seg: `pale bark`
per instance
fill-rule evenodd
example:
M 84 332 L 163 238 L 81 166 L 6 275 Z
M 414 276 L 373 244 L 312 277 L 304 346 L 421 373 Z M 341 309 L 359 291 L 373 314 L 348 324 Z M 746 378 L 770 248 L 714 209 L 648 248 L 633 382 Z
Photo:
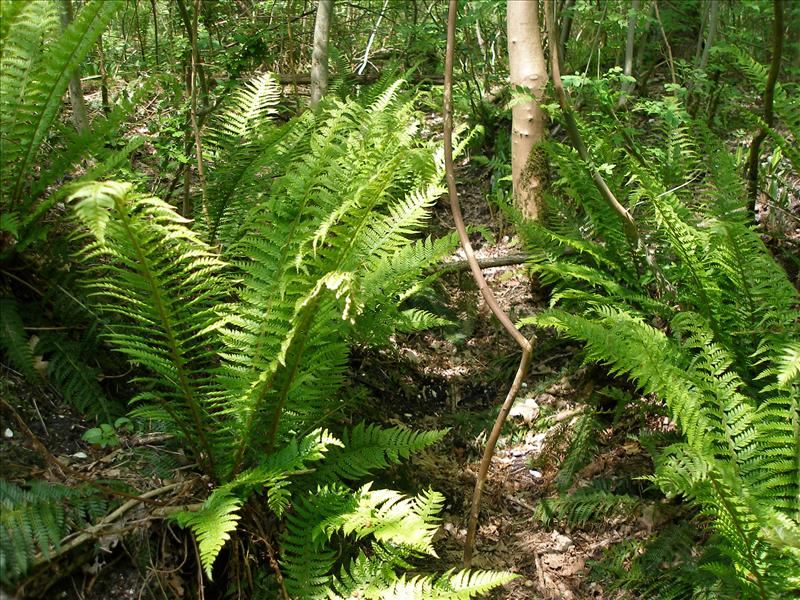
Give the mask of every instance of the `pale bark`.
M 710 9 L 708 25 L 708 32 L 703 51 L 699 64 L 699 69 L 705 69 L 709 60 L 710 52 L 714 42 L 718 24 L 719 0 L 710 0 Z
M 629 10 L 627 28 L 626 46 L 623 72 L 625 76 L 632 76 L 633 72 L 634 48 L 636 27 L 640 6 L 640 0 L 633 0 Z M 624 106 L 627 101 L 628 95 L 634 86 L 633 83 L 624 82 L 622 86 L 622 94 L 619 101 L 620 106 Z
M 311 72 L 311 95 L 310 106 L 315 110 L 326 91 L 328 83 L 328 46 L 333 0 L 319 0 L 317 9 L 314 33 Z
M 516 88 L 522 87 L 529 91 L 533 99 L 527 102 L 518 102 L 512 108 L 512 176 L 515 204 L 524 217 L 535 220 L 541 212 L 541 196 L 542 178 L 532 149 L 545 137 L 545 117 L 540 105 L 548 80 L 539 24 L 538 2 L 507 0 L 507 31 L 511 85 Z
M 72 74 L 69 83 L 69 95 L 72 111 L 72 120 L 77 130 L 82 133 L 88 129 L 88 119 L 87 112 L 81 86 L 80 75 L 80 69 L 77 68 Z M 62 24 L 65 29 L 73 19 L 73 9 L 71 0 L 63 0 L 63 10 L 61 14 Z

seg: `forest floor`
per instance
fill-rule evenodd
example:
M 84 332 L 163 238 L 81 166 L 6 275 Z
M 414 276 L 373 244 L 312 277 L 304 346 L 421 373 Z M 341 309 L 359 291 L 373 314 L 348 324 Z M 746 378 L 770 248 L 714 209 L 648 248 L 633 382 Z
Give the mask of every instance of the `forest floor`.
M 428 486 L 445 494 L 447 503 L 436 545 L 440 560 L 421 566 L 438 570 L 460 567 L 470 501 L 484 443 L 515 372 L 520 352 L 487 309 L 467 269 L 442 275 L 424 307 L 453 320 L 453 326 L 407 336 L 398 336 L 392 349 L 354 349 L 351 373 L 353 383 L 368 386 L 374 405 L 350 417 L 389 424 L 404 424 L 418 429 L 451 428 L 450 433 L 441 444 L 413 458 L 411 463 L 384 475 L 387 483 L 412 492 Z M 576 362 L 577 348 L 539 336 L 529 374 L 498 446 L 483 496 L 474 567 L 514 571 L 521 576 L 493 596 L 505 599 L 559 598 L 565 600 L 615 597 L 589 580 L 587 564 L 615 542 L 648 535 L 654 526 L 652 516 L 631 514 L 584 530 L 542 525 L 534 515 L 539 499 L 557 493 L 554 480 L 566 442 L 564 430 L 579 413 L 580 401 L 592 388 L 592 374 Z M 172 552 L 174 561 L 161 558 L 162 577 L 147 576 L 150 558 L 137 555 L 156 523 L 132 533 L 121 532 L 99 537 L 100 555 L 87 561 L 85 555 L 61 560 L 27 589 L 48 598 L 129 599 L 149 597 L 144 590 L 158 580 L 164 597 L 183 597 L 185 587 L 197 584 L 181 575 L 179 548 Z M 87 427 L 80 417 L 53 394 L 32 388 L 10 373 L 3 373 L 2 395 L 15 400 L 30 428 L 60 463 L 87 476 L 126 480 L 136 489 L 148 489 L 181 479 L 153 475 L 153 481 L 144 481 L 130 457 L 142 441 L 126 435 L 121 448 L 98 448 L 80 439 Z M 521 253 L 510 226 L 486 201 L 489 183 L 484 168 L 462 163 L 458 173 L 463 211 L 468 225 L 485 229 L 472 237 L 479 260 Z M 548 300 L 532 286 L 523 264 L 486 269 L 486 276 L 500 303 L 513 320 L 540 310 Z M 5 433 L 0 451 L 5 476 L 13 481 L 55 470 L 36 454 L 18 424 L 3 412 L 0 427 Z M 646 472 L 649 464 L 637 444 L 604 438 L 596 459 L 579 473 L 576 481 L 586 481 L 601 472 L 608 478 L 615 472 Z M 454 230 L 445 197 L 434 210 L 429 233 L 435 236 Z M 142 516 L 138 509 L 131 512 L 126 524 Z M 451 260 L 464 261 L 459 248 Z
M 379 350 L 355 348 L 351 359 L 351 382 L 368 387 L 373 405 L 350 416 L 354 420 L 406 425 L 419 429 L 451 428 L 444 441 L 382 477 L 382 482 L 413 492 L 428 486 L 445 494 L 447 501 L 436 545 L 440 560 L 422 565 L 422 569 L 458 568 L 461 564 L 468 512 L 484 443 L 512 380 L 521 352 L 488 310 L 466 268 L 443 274 L 422 306 L 452 320 L 452 326 L 396 338 L 394 347 Z M 496 450 L 483 496 L 473 567 L 515 571 L 520 577 L 493 595 L 497 599 L 613 599 L 620 595 L 590 578 L 590 562 L 601 559 L 605 550 L 618 542 L 646 538 L 663 524 L 666 511 L 640 510 L 580 527 L 541 522 L 541 500 L 558 494 L 557 475 L 566 450 L 569 425 L 578 418 L 586 397 L 602 382 L 603 374 L 579 364 L 579 349 L 538 331 L 532 365 Z M 198 584 L 181 565 L 192 551 L 157 522 L 136 527 L 145 510 L 138 507 L 126 518 L 130 528 L 99 537 L 100 555 L 86 544 L 81 555 L 58 561 L 27 589 L 43 590 L 38 597 L 91 600 L 147 598 L 150 587 L 162 598 L 183 597 Z M 16 404 L 33 433 L 60 463 L 89 477 L 126 480 L 135 489 L 149 489 L 180 480 L 182 475 L 152 474 L 152 482 L 137 468 L 132 448 L 147 448 L 150 442 L 125 435 L 121 448 L 98 448 L 80 439 L 87 427 L 79 415 L 47 390 L 33 389 L 14 373 L 0 372 L 0 395 Z M 462 160 L 457 174 L 466 224 L 492 233 L 472 235 L 479 260 L 521 254 L 511 226 L 486 200 L 490 185 L 486 168 Z M 639 424 L 625 421 L 599 433 L 594 457 L 572 480 L 573 490 L 600 475 L 607 480 L 634 477 L 652 470 L 646 451 L 626 436 Z M 545 308 L 548 295 L 533 285 L 523 264 L 485 269 L 486 277 L 499 302 L 514 321 Z M 4 412 L 0 414 L 0 458 L 7 480 L 20 480 L 57 473 L 38 456 L 18 424 Z M 428 232 L 435 237 L 454 230 L 447 200 L 443 198 L 435 209 Z M 147 538 L 158 534 L 162 553 L 156 558 L 142 555 Z M 451 260 L 464 261 L 460 249 Z
M 577 361 L 578 348 L 539 334 L 528 374 L 497 447 L 483 495 L 473 567 L 517 572 L 520 577 L 493 596 L 507 600 L 547 598 L 566 600 L 613 598 L 618 596 L 589 579 L 589 562 L 601 558 L 604 550 L 617 542 L 648 537 L 657 525 L 654 514 L 631 514 L 590 524 L 585 528 L 541 524 L 536 505 L 543 498 L 558 494 L 555 478 L 569 440 L 565 433 L 570 423 L 580 415 L 580 406 L 596 382 L 596 375 Z M 368 381 L 379 401 L 374 418 L 424 429 L 450 427 L 452 431 L 439 446 L 413 459 L 411 466 L 405 469 L 414 488 L 429 486 L 445 494 L 448 501 L 436 549 L 443 562 L 431 567 L 460 567 L 469 509 L 484 443 L 514 376 L 521 352 L 485 305 L 467 269 L 441 276 L 437 296 L 456 325 L 397 339 L 397 349 L 364 355 L 354 367 L 354 378 Z M 467 225 L 489 229 L 495 239 L 488 242 L 477 233 L 472 239 L 479 260 L 521 253 L 509 225 L 487 204 L 488 182 L 482 170 L 463 164 L 458 170 L 461 203 Z M 649 457 L 637 443 L 625 439 L 627 431 L 602 431 L 596 458 L 577 473 L 573 486 L 582 485 L 601 473 L 606 479 L 647 473 L 651 468 Z M 541 310 L 548 301 L 532 284 L 523 264 L 485 269 L 487 280 L 502 307 L 514 320 Z M 432 227 L 434 233 L 454 230 L 446 198 L 435 209 Z M 465 259 L 460 248 L 453 260 Z

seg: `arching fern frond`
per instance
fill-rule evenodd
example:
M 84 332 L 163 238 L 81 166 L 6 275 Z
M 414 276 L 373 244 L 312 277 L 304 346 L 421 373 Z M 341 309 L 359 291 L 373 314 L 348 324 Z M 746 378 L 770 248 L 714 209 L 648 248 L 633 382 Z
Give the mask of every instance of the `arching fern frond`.
M 47 45 L 32 67 L 30 80 L 16 108 L 15 114 L 3 114 L 3 120 L 9 119 L 7 134 L 13 136 L 14 144 L 8 144 L 4 151 L 8 151 L 3 160 L 7 168 L 3 169 L 3 184 L 9 187 L 12 204 L 21 200 L 27 176 L 33 161 L 45 136 L 57 114 L 72 74 L 91 49 L 115 13 L 124 3 L 120 0 L 104 0 L 87 3 L 78 13 L 75 18 L 58 38 Z
M 231 532 L 235 531 L 237 524 L 241 517 L 238 513 L 243 501 L 229 490 L 212 494 L 198 511 L 177 513 L 174 517 L 181 527 L 190 527 L 197 537 L 200 560 L 208 578 L 212 580 L 212 572 L 213 564 L 222 547 L 230 538 Z
M 175 425 L 183 434 L 199 460 L 214 464 L 214 446 L 209 442 L 207 432 L 222 432 L 208 402 L 214 395 L 216 383 L 210 376 L 213 365 L 213 333 L 218 320 L 216 305 L 226 292 L 221 273 L 225 266 L 194 233 L 186 227 L 186 221 L 160 200 L 135 194 L 130 184 L 98 182 L 82 186 L 71 196 L 77 215 L 97 240 L 84 251 L 87 258 L 104 257 L 103 262 L 95 262 L 96 281 L 92 286 L 98 298 L 101 311 L 115 320 L 107 337 L 130 360 L 148 369 L 139 380 L 148 384 L 136 399 L 160 403 Z

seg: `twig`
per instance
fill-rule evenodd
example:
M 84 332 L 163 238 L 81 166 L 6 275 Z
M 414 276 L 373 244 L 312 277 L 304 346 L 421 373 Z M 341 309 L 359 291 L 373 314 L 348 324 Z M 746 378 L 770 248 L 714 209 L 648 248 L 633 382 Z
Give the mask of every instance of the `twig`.
M 625 235 L 634 250 L 641 251 L 654 276 L 659 293 L 670 292 L 672 288 L 664 276 L 656 261 L 655 256 L 651 249 L 645 245 L 639 231 L 638 226 L 632 215 L 619 201 L 609 187 L 599 170 L 592 165 L 588 151 L 579 130 L 575 116 L 561 79 L 557 50 L 557 41 L 558 37 L 552 9 L 552 0 L 545 0 L 545 19 L 551 53 L 551 74 L 555 93 L 563 114 L 567 133 L 570 140 L 580 157 L 591 171 L 592 179 L 601 196 L 606 203 L 617 215 L 621 221 Z
M 444 147 L 446 176 L 451 208 L 456 228 L 474 279 L 487 305 L 506 330 L 522 349 L 522 356 L 515 377 L 501 408 L 488 439 L 480 465 L 471 506 L 464 552 L 464 565 L 468 568 L 471 564 L 477 527 L 477 522 L 483 488 L 496 444 L 511 407 L 525 377 L 531 360 L 532 344 L 516 328 L 506 313 L 501 309 L 484 277 L 471 245 L 461 211 L 456 184 L 453 159 L 452 140 L 453 119 L 452 112 L 452 88 L 457 0 L 450 0 L 449 4 L 447 34 L 447 48 L 445 62 L 444 105 L 443 109 L 444 131 Z
M 31 563 L 31 568 L 51 561 L 58 557 L 63 555 L 82 544 L 97 537 L 104 528 L 121 517 L 137 505 L 148 500 L 153 497 L 166 493 L 184 484 L 184 482 L 179 482 L 148 491 L 140 496 L 126 502 L 94 525 L 86 529 L 85 531 L 66 543 L 62 543 L 56 550 L 50 551 L 48 555 L 38 554 L 34 557 Z
M 163 507 L 163 503 L 149 499 L 145 494 L 140 496 L 113 489 L 98 482 L 70 468 L 63 464 L 56 458 L 30 429 L 27 424 L 14 407 L 9 404 L 5 399 L 0 398 L 0 404 L 14 419 L 22 431 L 31 441 L 37 452 L 44 458 L 46 462 L 53 466 L 64 475 L 69 475 L 87 483 L 91 485 L 103 493 L 107 495 L 129 498 L 138 502 L 143 502 Z
M 357 75 L 362 75 L 368 62 L 369 57 L 369 53 L 379 26 L 386 10 L 389 0 L 385 0 L 383 6 L 368 40 L 367 46 L 366 46 L 362 64 L 357 71 Z
M 661 35 L 667 50 L 668 65 L 670 69 L 672 83 L 677 85 L 677 80 L 675 71 L 674 62 L 672 51 L 661 19 L 658 6 L 658 2 L 656 0 L 653 4 L 657 21 L 658 22 Z

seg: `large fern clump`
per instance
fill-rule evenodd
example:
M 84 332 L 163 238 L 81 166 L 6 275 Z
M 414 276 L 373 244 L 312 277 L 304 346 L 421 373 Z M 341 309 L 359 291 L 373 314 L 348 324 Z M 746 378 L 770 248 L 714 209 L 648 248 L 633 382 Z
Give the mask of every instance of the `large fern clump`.
M 585 344 L 586 361 L 604 363 L 611 373 L 631 379 L 642 393 L 662 400 L 682 435 L 680 442 L 652 446 L 655 471 L 647 478 L 669 497 L 680 496 L 697 511 L 694 518 L 710 527 L 695 578 L 683 573 L 693 596 L 780 598 L 800 590 L 800 368 L 798 349 L 800 296 L 749 223 L 739 165 L 701 124 L 693 122 L 674 97 L 660 101 L 641 101 L 635 109 L 653 116 L 648 143 L 631 145 L 633 130 L 599 110 L 585 132 L 613 187 L 627 194 L 628 204 L 670 286 L 659 291 L 636 249 L 627 247 L 614 215 L 607 214 L 592 187 L 588 170 L 570 149 L 551 142 L 547 148 L 559 172 L 552 188 L 566 201 L 551 200 L 550 225 L 519 223 L 534 256 L 531 266 L 544 283 L 553 286 L 552 309 L 522 321 L 552 328 Z M 581 505 L 581 489 L 574 498 L 557 499 L 553 507 L 567 517 Z M 588 498 L 589 510 L 599 514 L 616 504 L 605 495 Z M 644 571 L 641 579 L 629 578 L 630 589 L 664 591 L 663 583 L 648 588 Z M 630 502 L 621 496 L 617 506 Z
M 135 416 L 170 424 L 214 487 L 199 510 L 177 514 L 177 522 L 196 533 L 200 560 L 209 578 L 217 576 L 215 561 L 228 540 L 246 531 L 262 531 L 280 547 L 280 576 L 275 582 L 302 599 L 362 593 L 365 597 L 413 597 L 435 591 L 443 597 L 470 597 L 509 580 L 507 575 L 486 572 L 404 577 L 411 558 L 430 554 L 443 498 L 432 491 L 412 498 L 393 491 L 373 489 L 366 480 L 376 472 L 440 440 L 446 431 L 423 432 L 359 425 L 334 436 L 335 415 L 343 406 L 349 344 L 355 341 L 385 342 L 396 329 L 424 325 L 426 315 L 416 310 L 413 319 L 403 303 L 420 283 L 424 270 L 452 249 L 454 239 L 420 240 L 418 234 L 441 192 L 442 160 L 431 144 L 420 140 L 413 96 L 396 81 L 369 104 L 331 101 L 318 114 L 306 113 L 283 125 L 270 123 L 275 81 L 262 75 L 241 88 L 210 128 L 208 192 L 196 202 L 197 223 L 186 220 L 161 200 L 136 192 L 129 183 L 101 182 L 83 185 L 70 196 L 75 212 L 85 229 L 84 261 L 91 268 L 93 301 L 108 322 L 107 340 L 138 368 Z M 284 519 L 285 535 L 268 524 Z
M 48 385 L 84 414 L 108 420 L 122 412 L 118 403 L 110 400 L 98 380 L 101 369 L 96 360 L 100 344 L 97 334 L 102 325 L 86 306 L 86 300 L 74 274 L 70 256 L 74 249 L 66 241 L 63 203 L 71 188 L 60 183 L 73 172 L 76 183 L 101 178 L 118 169 L 143 140 L 135 135 L 121 150 L 106 145 L 134 106 L 135 100 L 120 100 L 106 116 L 95 118 L 85 132 L 77 132 L 58 123 L 70 78 L 86 57 L 123 2 L 116 0 L 86 2 L 69 25 L 62 29 L 59 14 L 63 7 L 58 3 L 45 0 L 11 0 L 0 5 L 0 227 L 0 296 L 3 308 L 0 347 L 7 363 L 36 385 Z M 37 337 L 27 334 L 26 327 L 44 332 Z

